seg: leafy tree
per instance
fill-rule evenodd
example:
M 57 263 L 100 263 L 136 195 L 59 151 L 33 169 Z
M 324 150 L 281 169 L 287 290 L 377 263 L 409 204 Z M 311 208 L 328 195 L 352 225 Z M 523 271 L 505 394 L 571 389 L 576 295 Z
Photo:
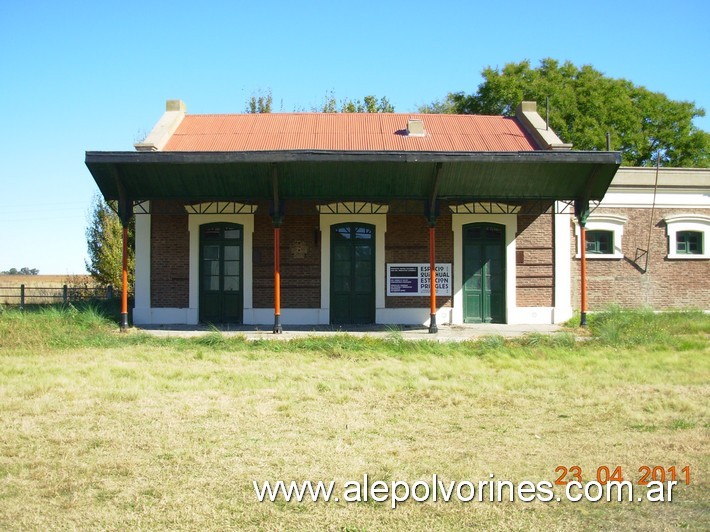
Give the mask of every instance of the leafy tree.
M 268 90 L 264 95 L 260 91 L 252 95 L 247 104 L 246 113 L 272 113 L 272 107 L 273 99 L 271 90 Z
M 311 110 L 314 112 L 333 113 L 338 112 L 336 99 L 335 98 L 334 91 L 326 92 L 326 94 L 321 108 L 315 107 Z
M 122 286 L 122 263 L 123 243 L 122 226 L 118 216 L 115 211 L 116 204 L 110 205 L 100 196 L 96 194 L 91 208 L 86 233 L 89 260 L 85 261 L 85 266 L 92 277 L 102 284 L 117 287 Z M 128 232 L 128 277 L 129 287 L 133 287 L 135 261 L 134 254 L 134 218 L 132 218 Z
M 358 99 L 355 100 L 349 99 L 342 100 L 338 106 L 334 91 L 326 92 L 323 104 L 319 107 L 313 107 L 312 112 L 335 113 L 339 112 L 346 113 L 390 113 L 394 112 L 394 107 L 386 97 L 378 98 L 373 95 L 368 95 L 364 97 L 362 101 Z
M 394 113 L 394 108 L 387 98 L 383 97 L 378 100 L 375 95 L 368 95 L 363 98 L 363 103 L 359 100 L 347 100 L 342 102 L 341 107 L 341 112 L 346 113 Z
M 394 113 L 394 107 L 386 97 L 378 98 L 373 95 L 367 95 L 362 100 L 343 99 L 339 105 L 333 90 L 326 92 L 322 105 L 311 107 L 311 112 L 332 113 Z M 272 93 L 270 89 L 265 94 L 259 93 L 254 93 L 247 102 L 245 112 L 250 113 L 271 113 L 273 100 Z
M 0 274 L 5 275 L 39 275 L 39 270 L 35 268 L 22 267 L 19 271 L 17 268 L 10 268 L 9 270 L 0 272 Z
M 529 61 L 507 64 L 501 69 L 485 68 L 482 73 L 484 79 L 475 94 L 449 93 L 445 99 L 422 107 L 419 111 L 470 114 L 513 115 L 518 104 L 524 100 L 537 100 L 543 115 L 546 98 L 549 98 L 549 124 L 564 142 L 571 142 L 578 150 L 601 150 L 606 148 L 606 131 L 611 133 L 612 149 L 621 150 L 624 164 L 635 166 L 654 165 L 659 154 L 663 166 L 710 167 L 710 134 L 694 126 L 692 120 L 705 114 L 704 110 L 695 106 L 693 102 L 671 100 L 664 94 L 650 91 L 627 80 L 607 77 L 587 64 L 579 68 L 570 62 L 561 63 L 548 57 L 536 68 L 532 68 Z

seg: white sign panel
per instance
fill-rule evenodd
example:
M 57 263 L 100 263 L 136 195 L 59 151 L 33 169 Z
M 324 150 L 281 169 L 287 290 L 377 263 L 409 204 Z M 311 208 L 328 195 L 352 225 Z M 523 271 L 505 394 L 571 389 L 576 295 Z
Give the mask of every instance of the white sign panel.
M 387 267 L 387 296 L 430 296 L 430 265 L 426 263 L 389 263 Z M 436 295 L 451 296 L 451 263 L 444 263 L 436 265 Z

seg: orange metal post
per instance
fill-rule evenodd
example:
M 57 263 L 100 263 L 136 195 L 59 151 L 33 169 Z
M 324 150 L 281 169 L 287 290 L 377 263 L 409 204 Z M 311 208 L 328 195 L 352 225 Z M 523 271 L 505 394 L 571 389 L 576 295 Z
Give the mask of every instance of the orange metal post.
M 580 307 L 581 317 L 580 326 L 586 327 L 587 323 L 586 315 L 587 307 L 586 257 L 586 229 L 584 225 L 580 225 L 580 242 L 581 248 L 580 252 L 581 262 L 581 309 Z
M 280 294 L 280 229 L 277 225 L 274 229 L 274 326 L 273 333 L 278 334 L 283 332 L 282 326 L 280 320 L 281 309 Z
M 121 305 L 121 310 L 120 329 L 122 332 L 126 332 L 128 328 L 128 230 L 127 226 L 124 226 L 122 238 L 123 242 L 122 257 L 122 282 Z
M 429 333 L 437 333 L 438 331 L 436 320 L 436 286 L 435 257 L 435 227 L 430 225 L 429 233 L 430 247 L 429 251 L 430 257 L 430 322 Z

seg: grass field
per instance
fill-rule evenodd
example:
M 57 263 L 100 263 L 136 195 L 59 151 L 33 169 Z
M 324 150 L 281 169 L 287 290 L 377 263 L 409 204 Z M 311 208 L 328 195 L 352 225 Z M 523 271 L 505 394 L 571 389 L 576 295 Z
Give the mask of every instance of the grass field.
M 661 315 L 614 311 L 591 318 L 591 338 L 576 342 L 574 331 L 550 337 L 535 335 L 513 341 L 495 337 L 460 344 L 410 343 L 393 333 L 386 341 L 340 336 L 287 342 L 247 341 L 214 333 L 195 339 L 160 339 L 137 333 L 123 334 L 95 308 L 33 312 L 0 311 L 0 529 L 233 529 L 416 530 L 478 528 L 502 530 L 642 529 L 710 529 L 708 402 L 710 394 L 710 317 L 699 313 Z M 349 480 L 430 481 L 434 473 L 443 481 L 522 480 L 555 482 L 558 466 L 580 466 L 584 482 L 595 479 L 598 468 L 620 466 L 626 479 L 637 483 L 641 466 L 690 467 L 691 483 L 676 486 L 671 503 L 631 502 L 405 502 L 393 510 L 389 502 L 257 502 L 252 481 L 336 481 L 336 491 Z M 564 495 L 564 486 L 555 486 L 555 495 Z

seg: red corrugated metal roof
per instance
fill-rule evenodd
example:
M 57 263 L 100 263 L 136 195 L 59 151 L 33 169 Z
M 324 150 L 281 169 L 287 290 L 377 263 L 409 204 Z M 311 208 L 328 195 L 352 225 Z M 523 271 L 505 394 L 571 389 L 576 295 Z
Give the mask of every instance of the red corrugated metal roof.
M 187 115 L 165 146 L 164 151 L 265 151 L 288 150 L 365 151 L 483 152 L 488 151 L 531 151 L 539 148 L 516 119 L 497 116 L 413 114 L 320 113 L 284 114 Z M 426 135 L 422 137 L 406 136 L 408 119 L 423 119 Z

